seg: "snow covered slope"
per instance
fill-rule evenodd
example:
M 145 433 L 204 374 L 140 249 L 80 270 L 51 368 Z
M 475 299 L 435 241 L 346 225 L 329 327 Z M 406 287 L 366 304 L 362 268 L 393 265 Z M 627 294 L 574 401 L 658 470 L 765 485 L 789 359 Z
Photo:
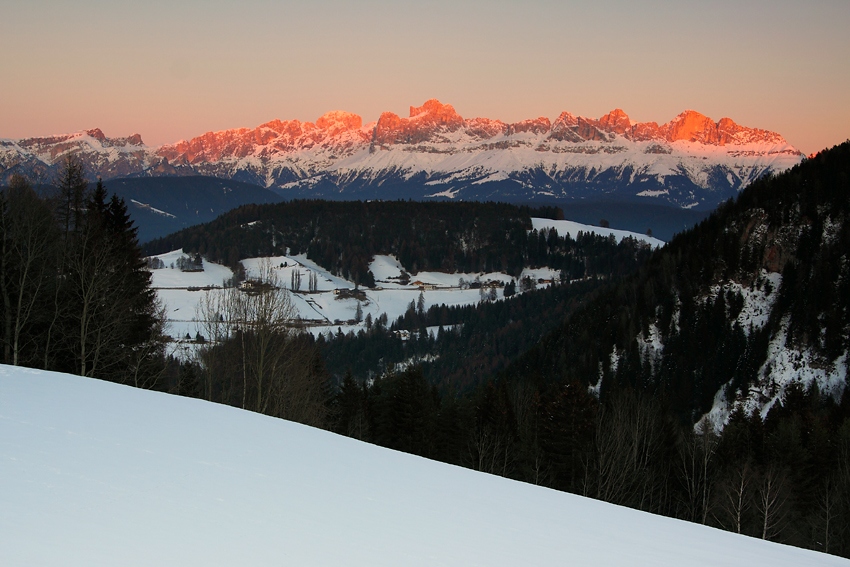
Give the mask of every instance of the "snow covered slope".
M 215 404 L 66 375 L 0 366 L 0 564 L 10 566 L 46 565 L 79 566 L 222 565 L 379 566 L 488 566 L 545 565 L 688 567 L 716 565 L 750 567 L 849 566 L 846 560 L 652 515 L 422 459 L 295 424 Z
M 532 224 L 534 229 L 538 231 L 544 230 L 555 229 L 560 236 L 568 234 L 575 240 L 580 232 L 613 236 L 618 242 L 626 238 L 633 238 L 647 243 L 655 249 L 662 246 L 666 243 L 659 239 L 649 236 L 628 231 L 593 226 L 567 220 L 556 220 L 537 218 L 532 218 Z
M 16 172 L 43 175 L 56 169 L 64 154 L 75 153 L 83 158 L 92 177 L 206 175 L 243 181 L 278 190 L 283 196 L 340 199 L 438 198 L 521 202 L 611 198 L 711 210 L 767 171 L 779 172 L 801 161 L 802 154 L 777 133 L 740 126 L 727 117 L 717 122 L 695 111 L 687 110 L 665 124 L 634 122 L 619 108 L 595 120 L 563 112 L 554 121 L 544 117 L 509 124 L 487 118 L 464 119 L 451 106 L 431 99 L 419 107 L 411 107 L 409 118 L 385 111 L 375 123 L 364 124 L 360 116 L 342 111 L 329 112 L 314 122 L 272 120 L 257 127 L 210 132 L 195 138 L 156 148 L 145 147 L 138 135 L 119 139 L 106 138 L 99 129 L 56 137 L 0 141 L 0 182 Z
M 242 261 L 248 277 L 256 277 L 263 262 L 269 261 L 280 286 L 291 290 L 292 274 L 298 273 L 302 282 L 301 289 L 290 294 L 294 314 L 314 335 L 362 330 L 367 324 L 354 321 L 359 303 L 363 319 L 369 314 L 374 321 L 384 313 L 390 322 L 403 315 L 411 302 L 416 302 L 422 292 L 425 310 L 434 305 L 473 305 L 482 300 L 480 289 L 459 288 L 459 279 L 471 282 L 478 278 L 483 282 L 492 281 L 506 283 L 514 279 L 505 274 L 497 273 L 476 274 L 428 272 L 419 272 L 407 284 L 397 283 L 401 268 L 396 259 L 389 256 L 377 256 L 371 265 L 378 285 L 375 289 L 363 288 L 361 297 L 334 293 L 340 290 L 355 290 L 355 284 L 332 274 L 302 255 L 267 258 L 252 258 Z M 197 320 L 197 308 L 206 293 L 212 293 L 234 274 L 226 267 L 204 260 L 202 272 L 182 272 L 173 266 L 183 252 L 173 251 L 156 257 L 164 261 L 165 268 L 152 270 L 152 286 L 165 307 L 168 321 L 166 332 L 176 339 L 182 339 L 188 334 L 191 340 L 203 330 Z M 557 278 L 558 271 L 547 268 L 524 270 L 522 275 L 551 280 Z M 311 273 L 316 275 L 316 292 L 307 291 Z M 499 288 L 496 298 L 503 298 L 503 289 Z
M 293 293 L 291 297 L 296 316 L 303 320 L 314 334 L 352 330 L 356 332 L 366 325 L 362 322 L 353 324 L 359 302 L 363 318 L 370 314 L 373 321 L 385 313 L 390 322 L 403 315 L 411 301 L 417 301 L 421 290 L 424 294 L 424 309 L 435 305 L 473 305 L 482 300 L 479 289 L 460 289 L 460 279 L 470 283 L 477 279 L 483 282 L 499 282 L 503 285 L 515 279 L 503 273 L 461 273 L 421 272 L 412 275 L 406 284 L 399 281 L 403 269 L 395 257 L 377 255 L 369 265 L 377 284 L 376 289 L 363 288 L 364 299 L 334 294 L 338 289 L 354 290 L 355 284 L 332 274 L 302 255 L 266 258 L 252 258 L 241 261 L 249 278 L 258 277 L 262 263 L 268 260 L 280 285 L 291 289 L 294 273 L 298 273 L 302 284 L 299 292 Z M 202 272 L 182 272 L 174 266 L 183 252 L 178 250 L 156 256 L 163 262 L 164 268 L 152 270 L 152 286 L 166 307 L 169 324 L 166 332 L 176 339 L 193 338 L 201 331 L 197 323 L 197 307 L 209 287 L 219 287 L 233 275 L 229 268 L 204 260 Z M 532 218 L 533 228 L 539 231 L 555 228 L 561 236 L 568 234 L 575 239 L 579 232 L 612 235 L 619 240 L 629 237 L 646 242 L 654 247 L 664 246 L 663 241 L 641 234 L 566 221 Z M 521 277 L 529 276 L 536 280 L 557 280 L 560 272 L 550 268 L 524 269 Z M 316 291 L 307 291 L 311 273 L 316 276 Z M 497 291 L 497 298 L 504 298 L 501 286 Z

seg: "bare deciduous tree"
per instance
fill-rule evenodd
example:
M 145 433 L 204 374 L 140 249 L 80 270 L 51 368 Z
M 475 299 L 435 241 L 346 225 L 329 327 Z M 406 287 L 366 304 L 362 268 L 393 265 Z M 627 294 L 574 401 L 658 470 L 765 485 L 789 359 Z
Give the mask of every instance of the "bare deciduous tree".
M 717 437 L 708 425 L 703 421 L 698 425 L 696 430 L 687 435 L 678 445 L 678 475 L 684 485 L 686 518 L 693 522 L 707 523 L 709 513 L 713 484 L 713 460 L 717 447 Z
M 751 505 L 750 486 L 753 480 L 754 472 L 752 462 L 748 459 L 735 464 L 727 472 L 726 477 L 719 487 L 717 513 L 715 517 L 725 529 L 738 533 L 742 533 L 745 517 Z
M 511 442 L 503 434 L 487 424 L 480 424 L 471 434 L 468 445 L 468 450 L 471 467 L 474 470 L 502 476 L 506 476 L 512 462 Z
M 19 176 L 13 176 L 9 189 L 0 195 L 0 270 L 0 292 L 3 302 L 3 359 L 6 364 L 20 365 L 24 342 L 33 342 L 36 336 L 31 333 L 23 333 L 26 326 L 40 315 L 45 316 L 38 311 L 46 302 L 49 284 L 53 275 L 50 271 L 55 264 L 57 233 L 49 208 L 35 193 L 27 181 Z
M 215 399 L 215 382 L 224 390 L 224 401 L 234 402 L 234 376 L 238 375 L 241 383 L 239 398 L 243 408 L 304 423 L 319 424 L 324 420 L 323 387 L 315 354 L 300 338 L 295 310 L 291 302 L 289 292 L 282 287 L 271 264 L 267 261 L 261 265 L 259 275 L 242 288 L 231 288 L 209 291 L 198 307 L 199 332 L 210 338 L 209 343 L 199 351 L 201 365 L 204 369 L 204 394 L 207 399 Z M 231 376 L 230 382 L 222 384 L 223 376 Z
M 836 546 L 834 542 L 842 541 L 848 527 L 841 521 L 844 501 L 846 497 L 846 492 L 842 482 L 840 473 L 835 473 L 826 479 L 817 494 L 813 515 L 811 522 L 815 540 L 818 544 L 817 548 L 826 553 L 834 552 Z
M 772 540 L 782 531 L 787 514 L 787 490 L 788 476 L 786 470 L 775 464 L 769 464 L 760 476 L 756 489 L 756 509 L 759 515 L 761 531 L 761 539 Z
M 211 290 L 204 293 L 196 309 L 195 316 L 198 334 L 207 338 L 206 346 L 199 351 L 199 361 L 203 370 L 203 387 L 202 398 L 212 402 L 214 394 L 213 390 L 214 372 L 221 372 L 220 349 L 214 348 L 224 343 L 229 337 L 234 323 L 230 318 L 235 317 L 235 308 L 230 305 L 235 299 L 238 292 L 233 286 L 222 290 Z
M 121 320 L 117 312 L 117 304 L 111 294 L 113 290 L 120 289 L 120 273 L 114 269 L 115 258 L 112 250 L 97 233 L 98 227 L 90 225 L 81 227 L 72 243 L 73 249 L 66 256 L 65 282 L 67 291 L 73 302 L 76 328 L 65 337 L 69 342 L 75 358 L 79 376 L 95 376 L 103 364 L 123 362 L 118 360 L 105 361 L 101 355 L 124 339 L 119 332 Z
M 149 330 L 146 340 L 136 345 L 131 352 L 128 362 L 128 383 L 138 388 L 150 389 L 155 387 L 165 370 L 165 366 L 158 363 L 157 353 L 165 352 L 166 343 L 165 328 L 167 317 L 166 306 L 157 300 L 155 306 L 156 314 L 154 319 L 155 323 Z
M 658 465 L 664 461 L 661 454 L 665 427 L 663 414 L 659 406 L 651 400 L 639 398 L 634 392 L 622 391 L 599 411 L 595 436 L 595 458 L 593 463 L 596 498 L 645 510 L 651 510 L 658 505 L 658 501 L 664 490 L 667 474 Z

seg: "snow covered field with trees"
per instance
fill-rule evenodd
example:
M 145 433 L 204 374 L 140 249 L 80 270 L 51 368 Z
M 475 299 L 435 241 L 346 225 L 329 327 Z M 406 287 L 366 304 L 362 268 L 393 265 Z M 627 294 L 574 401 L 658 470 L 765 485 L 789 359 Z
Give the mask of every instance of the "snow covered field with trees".
M 522 292 L 524 279 L 526 288 L 549 285 L 561 276 L 556 269 L 525 269 L 518 279 L 502 273 L 449 273 L 421 271 L 415 274 L 406 274 L 397 259 L 391 256 L 379 255 L 374 257 L 369 267 L 375 278 L 376 288 L 361 287 L 358 294 L 347 293 L 357 288 L 355 283 L 334 275 L 302 254 L 267 258 L 253 258 L 242 261 L 247 279 L 257 279 L 264 263 L 270 267 L 280 287 L 293 291 L 290 295 L 294 317 L 302 320 L 313 334 L 356 331 L 386 314 L 387 321 L 392 322 L 404 313 L 412 302 L 418 305 L 421 293 L 422 307 L 426 310 L 433 305 L 472 305 L 479 302 L 503 299 L 506 285 L 513 281 L 518 292 Z M 198 307 L 204 295 L 233 277 L 230 268 L 202 259 L 199 271 L 184 271 L 179 268 L 179 259 L 185 256 L 180 249 L 154 257 L 162 261 L 161 268 L 152 270 L 152 285 L 166 308 L 169 325 L 167 331 L 174 339 L 193 340 L 203 331 L 198 322 Z M 555 228 L 561 236 L 577 237 L 580 232 L 613 235 L 618 241 L 628 237 L 644 241 L 655 247 L 664 245 L 662 241 L 645 235 L 563 221 L 534 218 L 534 229 L 540 231 Z

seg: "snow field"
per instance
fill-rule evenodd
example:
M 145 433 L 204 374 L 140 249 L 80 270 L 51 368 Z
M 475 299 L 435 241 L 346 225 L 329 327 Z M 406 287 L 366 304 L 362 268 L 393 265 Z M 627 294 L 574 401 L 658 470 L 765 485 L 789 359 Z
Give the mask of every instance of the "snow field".
M 533 228 L 540 232 L 541 230 L 555 228 L 560 236 L 569 234 L 571 238 L 576 239 L 579 232 L 591 232 L 601 236 L 613 235 L 619 243 L 625 238 L 630 237 L 645 242 L 654 248 L 658 248 L 664 246 L 665 242 L 653 237 L 629 231 L 590 226 L 567 220 L 556 220 L 536 218 L 532 218 L 532 222 Z
M 411 456 L 303 426 L 225 406 L 68 375 L 0 366 L 0 565 L 127 566 L 170 565 L 214 567 L 220 565 L 399 566 L 475 566 L 557 565 L 663 567 L 761 567 L 849 566 L 847 560 L 615 506 Z
M 546 268 L 524 270 L 520 278 L 514 278 L 502 273 L 463 273 L 421 272 L 411 275 L 408 285 L 402 285 L 399 280 L 403 269 L 397 259 L 391 256 L 377 255 L 369 266 L 376 280 L 376 289 L 361 288 L 366 300 L 360 301 L 352 297 L 339 297 L 334 291 L 355 289 L 355 284 L 332 274 L 302 255 L 247 259 L 242 261 L 248 279 L 258 277 L 266 263 L 276 277 L 279 287 L 291 288 L 293 274 L 297 272 L 301 280 L 300 293 L 291 293 L 290 297 L 297 317 L 309 323 L 308 328 L 314 335 L 358 330 L 364 328 L 365 323 L 353 324 L 359 302 L 363 319 L 369 314 L 374 320 L 385 313 L 391 323 L 406 311 L 411 302 L 418 303 L 419 293 L 423 294 L 425 310 L 435 305 L 459 306 L 476 304 L 483 298 L 480 289 L 463 289 L 459 287 L 460 279 L 469 285 L 477 279 L 482 283 L 499 282 L 503 285 L 529 275 L 534 281 L 543 280 L 557 281 L 558 271 Z M 152 271 L 152 285 L 166 308 L 168 321 L 167 332 L 176 339 L 194 338 L 200 330 L 197 320 L 197 308 L 205 294 L 214 292 L 202 288 L 219 287 L 233 275 L 229 268 L 204 260 L 202 272 L 184 272 L 172 267 L 183 253 L 178 250 L 157 256 L 167 267 Z M 311 273 L 316 274 L 316 292 L 308 292 Z M 594 228 L 571 222 L 571 229 L 587 231 Z M 533 219 L 538 226 L 566 221 L 548 221 Z M 502 287 L 496 287 L 496 299 L 504 299 Z M 553 225 L 562 233 L 563 225 Z M 489 289 L 484 289 L 485 295 L 489 297 Z

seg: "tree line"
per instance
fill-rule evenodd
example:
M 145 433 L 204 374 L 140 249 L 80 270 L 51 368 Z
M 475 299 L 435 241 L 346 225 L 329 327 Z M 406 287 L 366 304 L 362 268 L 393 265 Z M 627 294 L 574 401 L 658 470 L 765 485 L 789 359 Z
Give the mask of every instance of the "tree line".
M 417 366 L 390 372 L 366 383 L 359 383 L 349 374 L 343 380 L 329 411 L 329 428 L 347 436 L 464 467 L 756 537 L 850 557 L 850 390 L 837 402 L 816 389 L 793 386 L 765 417 L 736 410 L 723 431 L 682 425 L 665 399 L 624 387 L 601 400 L 580 383 L 557 384 L 530 373 L 521 379 L 500 379 L 483 384 L 468 393 L 441 392 Z
M 324 366 L 310 338 L 300 329 L 289 326 L 293 317 L 289 296 L 274 279 L 274 270 L 268 268 L 251 289 L 229 287 L 207 293 L 198 314 L 202 326 L 196 356 L 174 356 L 173 345 L 165 333 L 165 315 L 150 284 L 151 275 L 123 200 L 108 192 L 102 183 L 88 184 L 82 163 L 73 156 L 66 157 L 52 188 L 37 193 L 28 180 L 17 175 L 0 194 L 0 294 L 2 298 L 2 363 L 81 375 L 213 401 L 318 426 L 324 425 L 330 393 Z M 182 270 L 201 269 L 202 259 L 197 253 L 180 261 Z
M 551 244 L 544 241 L 541 251 L 536 231 L 530 242 L 531 214 L 558 217 L 561 210 L 552 207 L 536 209 L 499 203 L 460 202 L 456 203 L 399 201 L 347 202 L 298 200 L 271 205 L 246 205 L 228 213 L 206 225 L 192 227 L 145 244 L 146 254 L 157 254 L 180 248 L 187 252 L 198 252 L 211 260 L 232 266 L 244 258 L 304 253 L 310 259 L 334 274 L 368 287 L 374 286 L 374 275 L 368 270 L 372 258 L 379 254 L 394 255 L 409 273 L 426 270 L 469 273 L 501 271 L 518 276 L 524 267 L 550 265 L 548 256 L 559 259 L 569 255 L 572 243 L 553 237 Z
M 462 390 L 492 380 L 516 358 L 534 346 L 540 339 L 560 325 L 571 311 L 598 290 L 601 284 L 614 282 L 635 272 L 652 254 L 651 248 L 642 242 L 629 238 L 619 240 L 584 232 L 573 239 L 566 235 L 561 238 L 554 229 L 547 231 L 532 231 L 527 240 L 542 251 L 569 250 L 564 256 L 572 267 L 565 270 L 562 264 L 560 277 L 551 285 L 537 287 L 538 283 L 530 278 L 519 283 L 522 293 L 516 293 L 517 283 L 515 279 L 504 286 L 505 301 L 490 301 L 487 293 L 478 305 L 460 306 L 433 305 L 425 311 L 419 301 L 412 301 L 405 313 L 395 321 L 382 323 L 370 321 L 359 332 L 319 338 L 319 345 L 331 376 L 340 381 L 348 370 L 357 381 L 367 380 L 406 360 L 423 360 L 422 367 L 427 379 L 443 388 L 449 384 Z M 396 331 L 410 331 L 403 339 Z
M 0 194 L 0 292 L 2 296 L 2 338 L 4 363 L 97 377 L 138 386 L 152 386 L 160 374 L 164 346 L 162 328 L 164 321 L 154 293 L 149 286 L 150 276 L 136 241 L 135 232 L 124 201 L 114 196 L 110 200 L 101 182 L 93 188 L 87 183 L 81 162 L 70 156 L 65 161 L 55 184 L 56 190 L 47 197 L 40 196 L 25 177 L 15 176 Z

